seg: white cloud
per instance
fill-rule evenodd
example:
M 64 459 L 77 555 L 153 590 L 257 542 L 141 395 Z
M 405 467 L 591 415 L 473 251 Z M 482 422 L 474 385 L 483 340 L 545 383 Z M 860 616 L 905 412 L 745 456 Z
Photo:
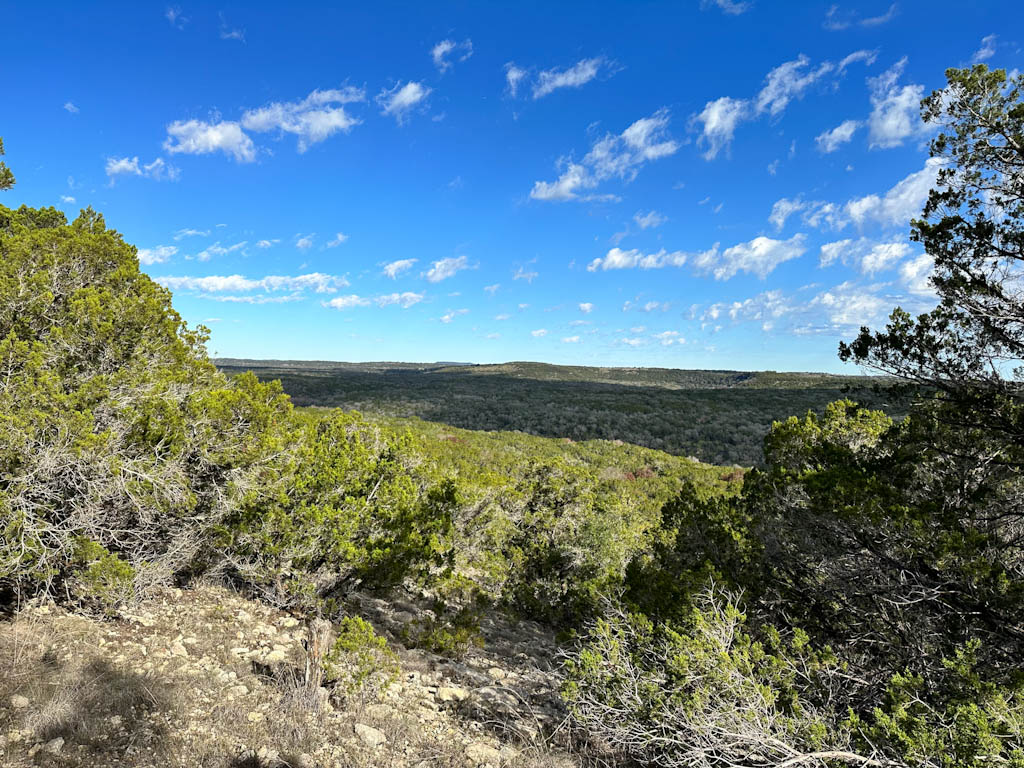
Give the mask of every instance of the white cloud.
M 607 252 L 604 258 L 595 258 L 587 267 L 588 271 L 640 268 L 641 269 L 657 269 L 669 266 L 679 267 L 686 263 L 688 255 L 682 251 L 668 252 L 664 248 L 655 253 L 645 254 L 638 249 L 625 250 L 615 247 Z
M 991 34 L 982 38 L 981 47 L 973 55 L 971 60 L 973 64 L 985 61 L 991 58 L 996 53 L 996 45 L 997 35 Z
M 502 321 L 509 320 L 512 316 L 508 314 L 498 314 L 500 315 L 496 315 L 494 319 L 497 321 Z
M 638 211 L 633 218 L 637 225 L 643 230 L 650 228 L 655 228 L 665 223 L 668 219 L 663 215 L 653 210 L 645 214 Z
M 546 336 L 548 332 L 546 329 L 537 329 L 530 332 L 532 337 L 539 338 Z
M 870 195 L 849 201 L 845 207 L 845 212 L 853 222 L 861 226 L 870 220 L 886 226 L 906 226 L 912 218 L 919 216 L 938 173 L 945 161 L 941 158 L 928 158 L 922 170 L 912 173 L 892 187 L 884 196 Z
M 257 242 L 256 245 L 258 248 L 265 249 L 272 247 L 272 246 L 281 243 L 280 238 L 275 238 L 271 239 L 262 239 Z
M 164 15 L 171 25 L 179 29 L 183 29 L 188 20 L 188 19 L 183 16 L 180 7 L 175 6 L 171 7 L 168 7 Z
M 864 238 L 856 240 L 846 239 L 822 245 L 820 251 L 820 267 L 826 267 L 838 261 L 848 266 L 855 265 L 864 273 L 870 275 L 893 268 L 899 262 L 912 253 L 912 248 L 905 242 L 896 241 L 888 242 L 878 242 Z
M 159 180 L 167 179 L 176 180 L 179 175 L 179 171 L 176 167 L 166 164 L 162 158 L 157 158 L 149 164 L 140 164 L 138 156 L 130 158 L 126 157 L 119 158 L 111 157 L 107 159 L 105 170 L 107 176 L 113 181 L 113 177 L 120 175 L 132 175 Z
M 814 69 L 807 69 L 810 62 L 807 56 L 801 54 L 796 60 L 783 63 L 770 71 L 766 77 L 766 84 L 756 98 L 756 107 L 758 114 L 767 112 L 773 117 L 778 116 L 788 105 L 791 100 L 800 98 L 808 87 L 835 68 L 830 62 L 824 62 Z
M 201 230 L 189 228 L 184 228 L 176 232 L 173 237 L 174 241 L 179 241 L 187 237 L 191 237 L 195 236 L 202 237 L 207 237 L 211 234 L 209 230 Z
M 513 274 L 513 280 L 524 280 L 528 283 L 532 284 L 532 281 L 538 276 L 538 272 L 534 271 L 529 271 L 520 265 Z
M 492 296 L 497 292 L 500 287 L 499 283 L 494 284 L 490 285 L 484 287 L 483 290 Z
M 741 121 L 749 118 L 750 106 L 747 101 L 728 97 L 722 97 L 716 100 L 708 102 L 702 112 L 694 117 L 694 122 L 702 123 L 701 135 L 698 142 L 707 148 L 703 155 L 706 160 L 713 160 L 720 151 L 730 145 L 737 126 Z
M 394 117 L 398 123 L 402 124 L 411 110 L 422 104 L 431 92 L 431 89 L 416 81 L 410 81 L 404 84 L 399 83 L 391 90 L 382 90 L 375 99 L 381 108 L 382 114 Z
M 312 233 L 307 235 L 296 235 L 296 248 L 302 250 L 306 250 L 312 247 L 315 233 Z
M 326 243 L 326 248 L 334 248 L 340 245 L 349 239 L 349 236 L 343 233 L 337 232 L 335 237 Z
M 160 263 L 164 263 L 178 252 L 177 246 L 160 245 L 152 249 L 138 249 L 137 254 L 140 264 L 149 265 Z
M 230 246 L 221 246 L 219 240 L 202 251 L 194 257 L 200 261 L 208 261 L 215 256 L 220 256 L 244 249 L 248 241 L 242 241 Z
M 775 202 L 769 216 L 769 220 L 775 227 L 777 231 L 781 231 L 787 219 L 792 215 L 806 208 L 808 205 L 798 198 L 794 199 L 783 198 Z
M 77 201 L 73 196 L 65 195 L 61 195 L 60 200 L 67 204 L 73 204 Z
M 377 305 L 381 307 L 397 305 L 404 309 L 406 309 L 424 300 L 425 294 L 406 291 L 404 292 L 387 294 L 376 297 L 374 300 Z
M 470 310 L 466 309 L 459 309 L 457 310 L 448 310 L 444 315 L 439 318 L 442 322 L 447 324 L 452 322 L 456 317 L 467 314 Z
M 624 338 L 620 339 L 621 343 L 634 348 L 648 345 L 648 340 L 641 338 L 634 337 L 632 338 Z
M 527 71 L 517 66 L 511 62 L 505 64 L 505 71 L 507 87 L 510 96 L 514 98 L 517 96 L 519 84 L 527 75 Z
M 383 264 L 382 273 L 392 279 L 396 279 L 401 274 L 410 269 L 418 260 L 414 258 L 409 259 L 402 259 Z
M 889 300 L 850 282 L 845 282 L 832 289 L 818 294 L 810 303 L 811 307 L 820 307 L 825 313 L 830 323 L 841 328 L 855 328 L 865 325 L 874 325 L 891 306 Z
M 841 60 L 837 68 L 838 73 L 842 73 L 851 64 L 862 61 L 869 66 L 873 64 L 877 58 L 878 54 L 878 50 L 865 50 L 856 51 L 848 55 Z
M 458 55 L 458 62 L 466 61 L 473 53 L 472 41 L 469 38 L 459 43 L 446 39 L 439 42 L 432 48 L 431 55 L 435 66 L 442 74 L 452 67 L 454 62 L 448 59 L 448 55 L 454 52 Z
M 653 335 L 654 338 L 659 340 L 662 346 L 669 346 L 673 344 L 681 345 L 685 343 L 685 338 L 681 336 L 678 331 L 666 331 L 654 334 Z
M 861 122 L 854 120 L 846 120 L 838 126 L 830 131 L 826 131 L 816 137 L 816 141 L 818 149 L 821 153 L 826 154 L 836 151 L 841 145 L 850 141 Z
M 763 279 L 780 264 L 799 257 L 806 251 L 804 234 L 799 233 L 786 240 L 778 240 L 762 236 L 745 243 L 735 245 L 720 253 L 714 248 L 694 259 L 694 265 L 699 271 L 712 274 L 718 280 L 727 280 L 741 271 L 753 274 Z
M 667 132 L 669 118 L 668 109 L 660 109 L 649 117 L 640 119 L 631 124 L 620 134 L 608 134 L 596 142 L 580 164 L 564 160 L 559 163 L 567 167 L 559 179 L 553 182 L 536 181 L 530 194 L 530 198 L 546 201 L 585 200 L 594 198 L 578 196 L 578 190 L 591 189 L 603 181 L 613 178 L 619 178 L 627 182 L 633 181 L 645 163 L 674 154 L 679 148 L 678 142 L 669 138 Z
M 734 0 L 701 0 L 701 7 L 704 8 L 715 6 L 728 15 L 739 15 L 743 13 L 751 7 L 751 3 L 749 2 Z
M 72 114 L 78 114 L 80 111 L 78 107 L 70 101 L 68 101 L 63 105 L 63 109 Z
M 934 259 L 925 252 L 918 256 L 905 262 L 900 269 L 900 276 L 910 293 L 922 297 L 935 297 L 934 288 L 929 281 L 934 269 Z
M 173 276 L 155 277 L 155 281 L 172 290 L 185 290 L 212 294 L 232 292 L 245 293 L 261 291 L 265 292 L 298 291 L 312 290 L 316 293 L 335 293 L 341 288 L 350 285 L 345 277 L 316 273 L 294 276 L 284 276 L 272 275 L 257 279 L 251 279 L 240 275 L 195 277 L 185 276 L 177 277 Z
M 845 30 L 853 26 L 857 26 L 869 28 L 882 25 L 894 18 L 898 10 L 897 4 L 893 3 L 884 14 L 872 17 L 860 18 L 857 12 L 843 12 L 838 5 L 832 5 L 828 10 L 823 24 L 824 28 L 833 31 Z
M 349 295 L 340 296 L 323 303 L 323 306 L 339 310 L 344 310 L 357 307 L 369 306 L 372 303 L 370 299 L 354 294 Z
M 251 162 L 255 160 L 256 154 L 255 146 L 250 137 L 246 135 L 238 122 L 229 121 L 207 122 L 193 119 L 186 121 L 175 121 L 167 126 L 168 135 L 162 147 L 170 154 L 180 153 L 201 155 L 220 151 L 232 157 L 238 162 Z
M 918 84 L 900 86 L 898 82 L 908 60 L 904 57 L 884 73 L 868 80 L 872 110 L 868 123 L 869 127 L 869 147 L 874 148 L 889 148 L 902 145 L 905 139 L 925 133 L 928 127 L 920 120 L 920 104 L 925 88 Z
M 538 99 L 549 94 L 558 89 L 567 87 L 578 88 L 594 79 L 604 63 L 603 56 L 581 60 L 574 65 L 564 69 L 555 68 L 541 71 L 533 88 L 533 98 Z
M 426 278 L 429 282 L 436 283 L 451 277 L 460 271 L 468 268 L 468 261 L 466 256 L 460 256 L 458 257 L 449 257 L 433 262 L 433 266 L 426 274 Z
M 565 337 L 561 339 L 562 343 L 579 343 L 582 338 L 578 335 L 573 335 L 575 336 Z
M 589 314 L 593 311 L 594 307 L 593 303 L 587 302 L 583 302 L 578 305 L 580 311 L 585 314 Z
M 348 133 L 360 120 L 348 114 L 341 105 L 366 101 L 364 89 L 349 86 L 337 89 L 315 90 L 300 101 L 280 103 L 276 101 L 259 108 L 244 111 L 240 124 L 246 130 L 259 133 L 277 130 L 298 136 L 298 152 L 303 153 L 312 145 L 323 141 L 338 132 Z

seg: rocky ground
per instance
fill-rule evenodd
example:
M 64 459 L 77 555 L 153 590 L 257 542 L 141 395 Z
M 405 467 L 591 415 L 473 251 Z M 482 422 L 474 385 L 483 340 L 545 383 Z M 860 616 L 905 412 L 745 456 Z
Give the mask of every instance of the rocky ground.
M 380 695 L 330 695 L 323 689 L 312 692 L 301 685 L 307 627 L 296 618 L 217 586 L 203 586 L 192 589 L 163 589 L 116 619 L 88 618 L 45 603 L 30 605 L 0 624 L 0 765 L 80 768 L 110 766 L 220 766 L 236 768 L 305 768 L 418 767 L 569 768 L 579 763 L 558 747 L 566 741 L 564 718 L 551 669 L 555 641 L 539 625 L 490 617 L 482 623 L 484 643 L 458 662 L 419 650 L 404 649 L 396 640 L 402 626 L 423 613 L 414 603 L 357 596 L 358 611 L 390 638 L 402 664 L 398 679 Z

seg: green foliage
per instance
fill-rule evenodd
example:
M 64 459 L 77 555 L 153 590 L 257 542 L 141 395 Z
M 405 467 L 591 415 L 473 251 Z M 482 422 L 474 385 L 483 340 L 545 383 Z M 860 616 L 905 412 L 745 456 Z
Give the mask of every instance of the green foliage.
M 0 191 L 11 189 L 15 185 L 15 180 L 12 172 L 6 164 L 2 161 L 0 161 Z M 5 155 L 3 140 L 0 136 L 0 156 Z
M 82 538 L 75 541 L 75 546 L 72 562 L 75 571 L 72 579 L 75 596 L 84 601 L 98 606 L 104 613 L 112 613 L 118 608 L 135 597 L 135 571 L 128 563 L 95 542 Z
M 419 648 L 454 659 L 463 659 L 472 647 L 482 647 L 484 643 L 480 628 L 480 623 L 483 607 L 481 603 L 471 603 L 455 609 L 439 601 L 434 607 L 433 615 L 427 615 L 414 619 L 402 628 L 402 639 L 408 646 Z
M 383 694 L 397 679 L 400 669 L 397 656 L 388 646 L 385 638 L 377 635 L 372 625 L 358 617 L 344 617 L 338 626 L 338 635 L 324 661 L 324 670 L 327 681 L 342 689 L 348 695 L 370 694 L 376 696 Z
M 297 405 L 357 409 L 371 419 L 412 417 L 471 430 L 519 431 L 538 436 L 568 438 L 575 441 L 618 440 L 716 464 L 762 465 L 762 442 L 773 421 L 825 404 L 842 396 L 847 386 L 865 390 L 877 381 L 863 376 L 766 372 L 696 371 L 649 368 L 593 368 L 525 363 L 464 366 L 436 366 L 390 363 L 359 364 L 269 361 L 217 360 L 226 373 L 253 369 L 262 379 L 279 378 Z M 859 398 L 869 402 L 875 396 L 869 391 L 857 393 Z

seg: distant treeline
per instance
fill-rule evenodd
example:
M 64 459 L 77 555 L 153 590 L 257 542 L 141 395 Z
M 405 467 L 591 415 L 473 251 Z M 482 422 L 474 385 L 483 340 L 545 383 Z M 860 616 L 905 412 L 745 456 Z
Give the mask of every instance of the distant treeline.
M 546 437 L 618 440 L 722 465 L 755 466 L 763 462 L 762 442 L 773 422 L 797 413 L 821 409 L 830 401 L 849 396 L 869 405 L 893 411 L 872 388 L 880 379 L 825 374 L 564 366 L 523 362 L 489 365 L 420 364 L 380 362 L 350 363 L 221 359 L 215 363 L 228 375 L 251 370 L 264 380 L 279 379 L 296 405 L 338 407 L 359 411 L 370 416 L 413 417 L 473 430 L 513 430 Z

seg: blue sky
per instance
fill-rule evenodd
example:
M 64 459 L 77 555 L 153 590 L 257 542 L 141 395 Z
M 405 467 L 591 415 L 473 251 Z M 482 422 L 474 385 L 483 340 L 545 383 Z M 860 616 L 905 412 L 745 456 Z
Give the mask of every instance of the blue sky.
M 334 360 L 473 361 L 535 360 L 575 364 L 795 370 L 849 370 L 836 359 L 836 345 L 863 324 L 879 325 L 896 304 L 915 312 L 931 307 L 928 258 L 907 237 L 907 220 L 919 211 L 937 167 L 926 160 L 930 129 L 916 117 L 919 99 L 944 83 L 943 69 L 983 61 L 993 67 L 1020 68 L 1024 6 L 1016 2 L 874 1 L 860 3 L 681 0 L 676 2 L 275 4 L 21 3 L 4 9 L 5 84 L 0 126 L 18 185 L 0 199 L 4 204 L 57 205 L 71 216 L 91 204 L 139 250 L 146 272 L 170 288 L 184 318 L 211 328 L 210 351 L 221 356 Z

